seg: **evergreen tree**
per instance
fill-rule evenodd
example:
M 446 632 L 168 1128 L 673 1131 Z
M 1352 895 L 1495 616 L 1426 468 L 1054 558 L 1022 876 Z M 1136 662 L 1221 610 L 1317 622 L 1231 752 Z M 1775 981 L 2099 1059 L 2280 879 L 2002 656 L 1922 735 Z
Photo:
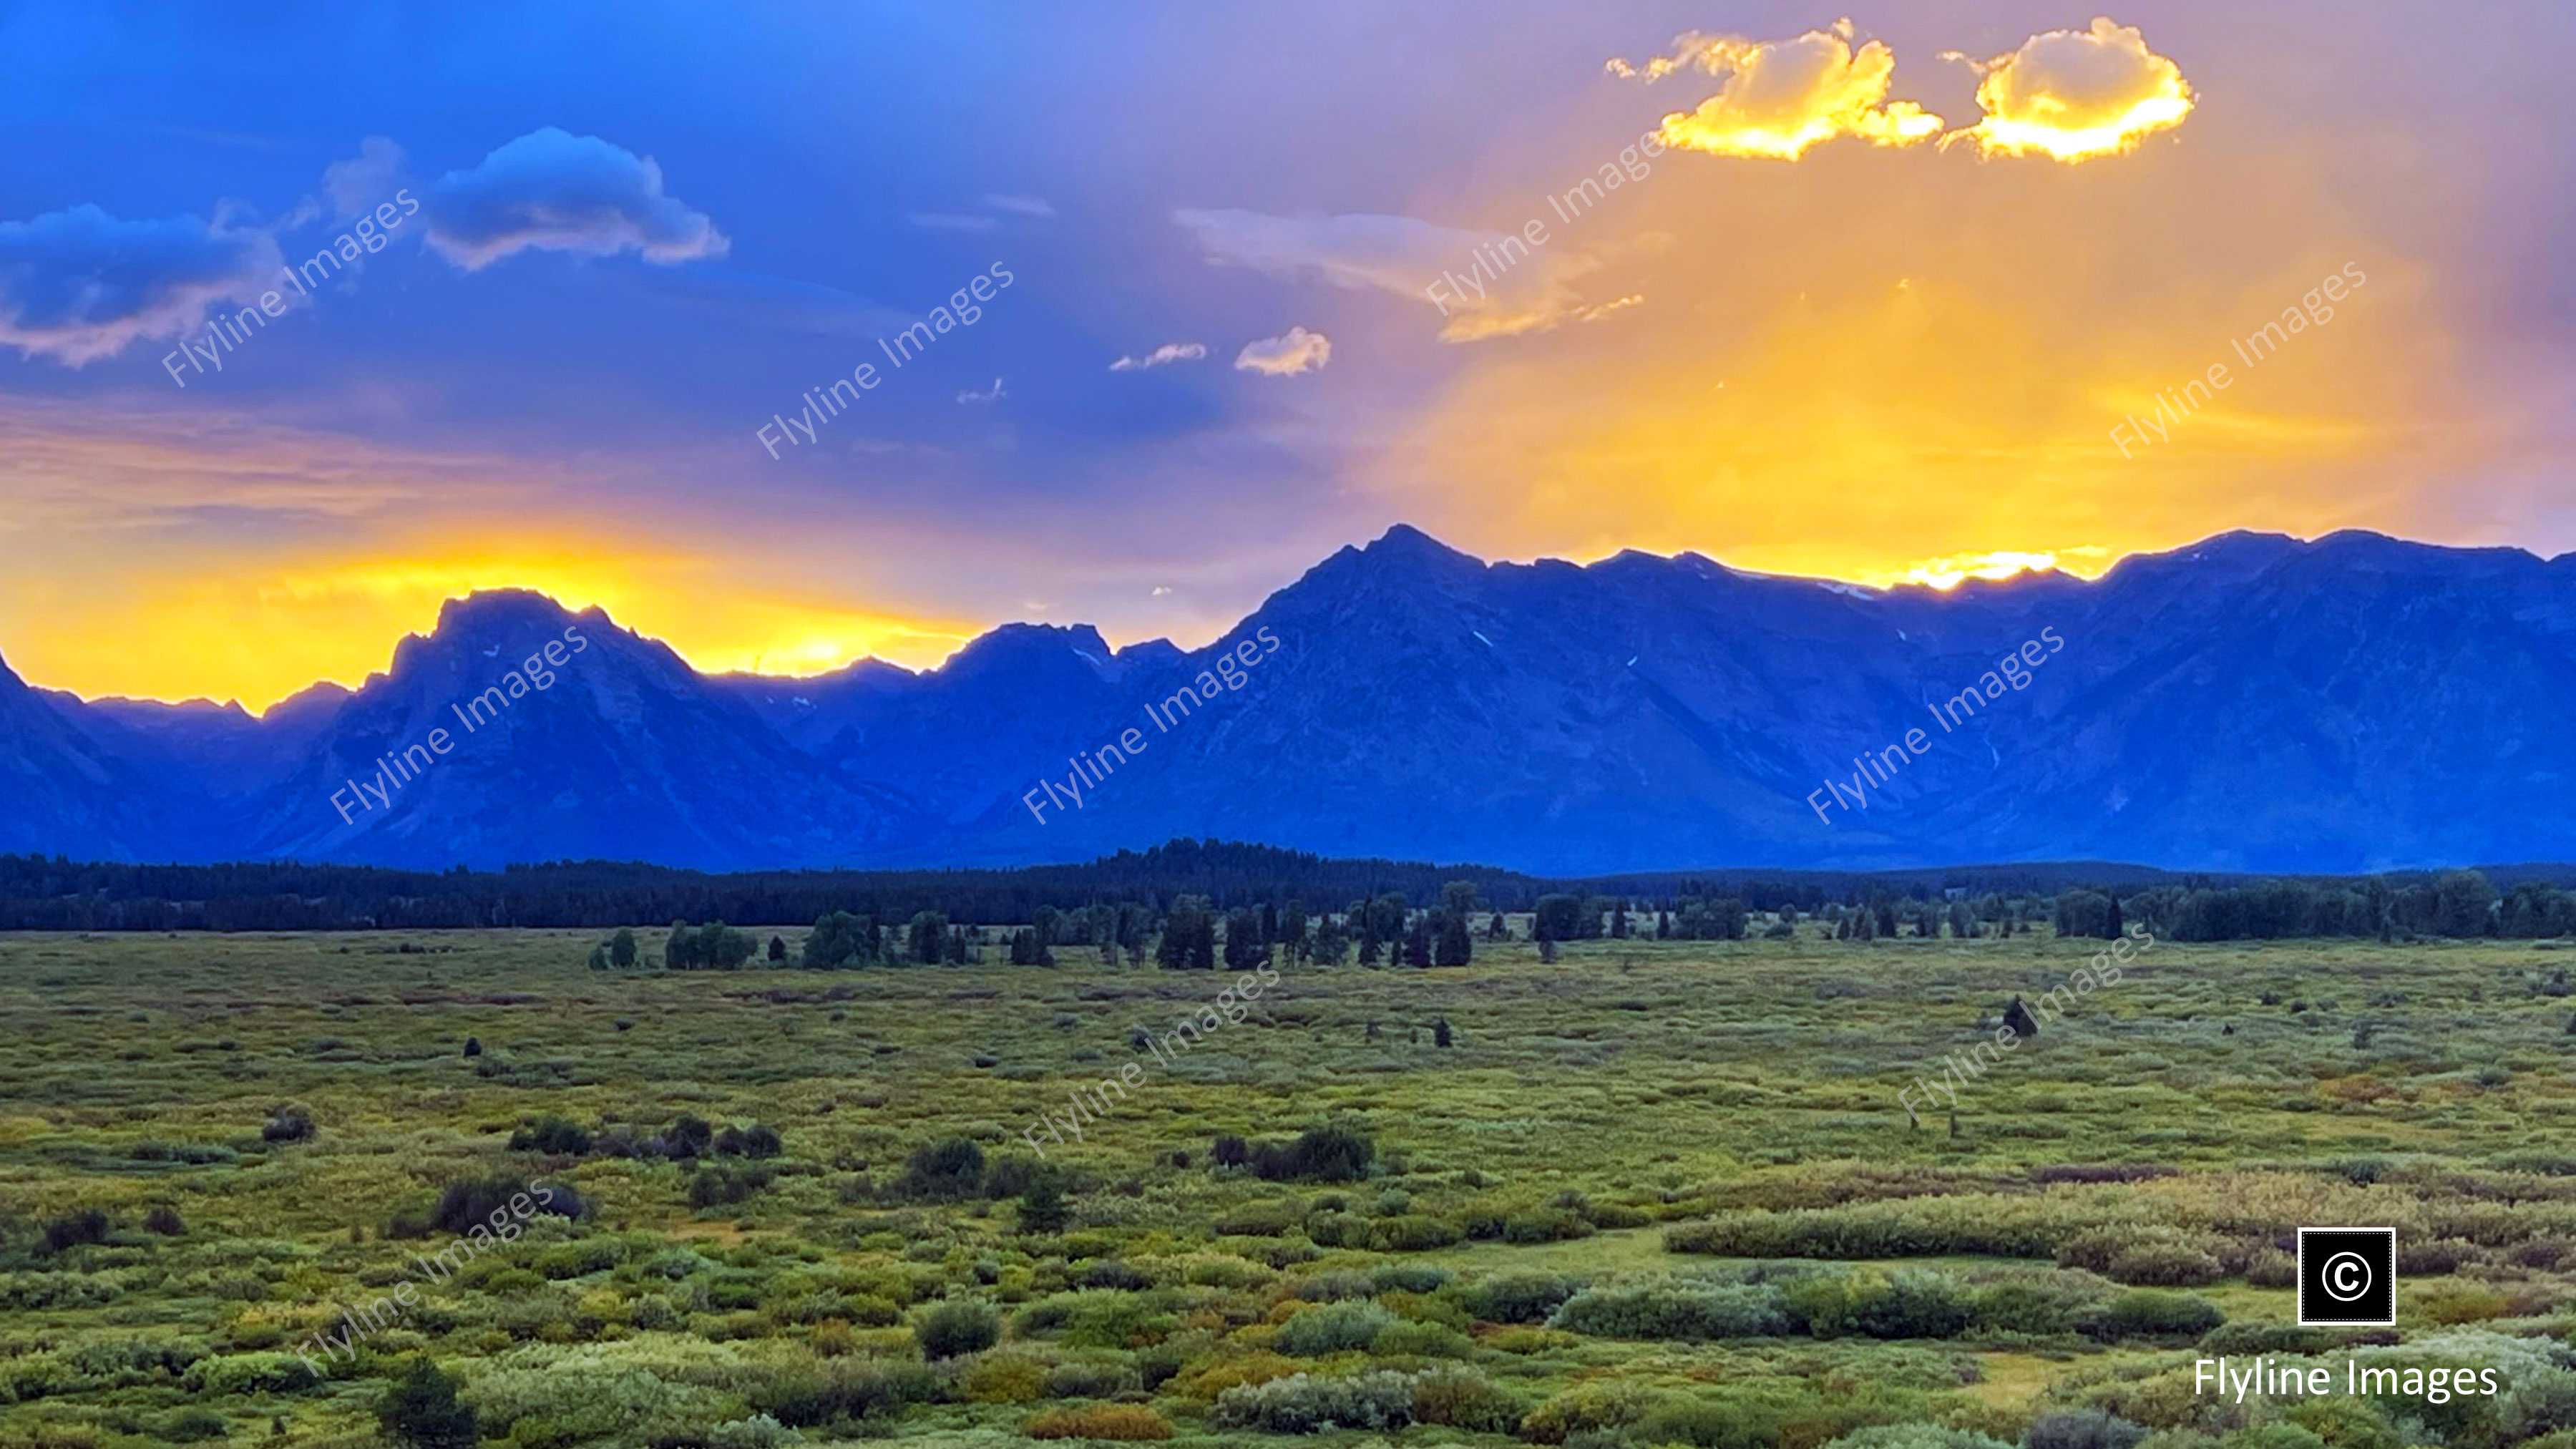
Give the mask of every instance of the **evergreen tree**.
M 1437 937 L 1433 944 L 1433 964 L 1441 966 L 1464 966 L 1472 963 L 1473 935 L 1467 916 L 1444 912 Z
M 1443 902 L 1432 954 L 1433 964 L 1444 966 L 1463 966 L 1471 963 L 1473 948 L 1472 918 L 1477 890 L 1472 882 L 1449 882 L 1443 889 Z
M 618 969 L 627 969 L 636 965 L 638 955 L 636 938 L 631 928 L 621 927 L 611 939 L 609 949 L 609 961 L 611 966 Z
M 1415 917 L 1406 933 L 1401 964 L 1411 967 L 1427 967 L 1433 964 L 1429 918 L 1432 913 L 1427 911 Z
M 2014 995 L 2003 1014 L 2003 1022 L 2019 1037 L 2037 1036 L 2040 1030 L 2039 1024 L 2025 1005 L 2020 995 Z
M 427 1358 L 415 1359 L 407 1376 L 387 1389 L 376 1405 L 376 1416 L 384 1433 L 406 1449 L 476 1449 L 479 1428 L 473 1409 L 458 1400 L 458 1380 L 438 1370 Z
M 1349 936 L 1340 921 L 1328 916 L 1316 929 L 1309 952 L 1310 959 L 1326 966 L 1339 966 L 1350 948 Z
M 787 947 L 782 937 L 774 933 L 767 946 L 766 957 L 767 961 L 773 964 L 783 964 L 787 958 Z
M 1258 913 L 1246 908 L 1237 908 L 1227 913 L 1223 953 L 1224 964 L 1230 969 L 1248 969 L 1261 953 L 1264 942 Z
M 938 965 L 945 955 L 948 921 L 942 913 L 922 910 L 913 916 L 908 927 L 908 954 L 914 962 L 924 965 Z
M 1033 1174 L 1021 1198 L 1018 1214 L 1018 1228 L 1025 1233 L 1059 1234 L 1072 1224 L 1072 1211 L 1063 1193 L 1057 1172 L 1050 1168 L 1042 1168 Z
M 1175 900 L 1166 918 L 1156 953 L 1157 964 L 1166 969 L 1211 970 L 1216 964 L 1215 920 L 1206 896 L 1184 895 Z
M 1560 941 L 1580 939 L 1589 934 L 1582 929 L 1583 900 L 1570 894 L 1551 894 L 1541 896 L 1536 903 L 1534 922 L 1534 939 Z

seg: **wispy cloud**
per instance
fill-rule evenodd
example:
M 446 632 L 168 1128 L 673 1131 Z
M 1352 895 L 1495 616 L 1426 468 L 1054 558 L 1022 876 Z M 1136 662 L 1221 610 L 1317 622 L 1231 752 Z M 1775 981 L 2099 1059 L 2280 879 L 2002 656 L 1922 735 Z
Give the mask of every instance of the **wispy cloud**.
M 927 230 L 980 234 L 993 232 L 999 228 L 999 220 L 989 216 L 955 213 L 933 212 L 914 212 L 905 214 L 905 221 L 915 227 Z
M 1208 350 L 1204 343 L 1166 343 L 1141 356 L 1123 355 L 1109 365 L 1109 370 L 1119 372 L 1147 370 L 1179 362 L 1200 360 L 1207 356 Z
M 1271 376 L 1288 376 L 1322 369 L 1330 359 L 1331 345 L 1327 337 L 1299 326 L 1293 326 L 1285 335 L 1248 342 L 1240 351 L 1233 365 L 1238 370 L 1248 370 Z
M 1280 216 L 1238 209 L 1182 209 L 1174 219 L 1194 234 L 1208 260 L 1284 277 L 1316 277 L 1340 288 L 1380 290 L 1444 312 L 1443 341 L 1466 342 L 1551 329 L 1577 312 L 1583 301 L 1572 282 L 1601 264 L 1587 252 L 1537 249 L 1502 233 L 1447 227 L 1407 216 L 1367 214 Z M 1439 299 L 1428 289 L 1451 272 L 1474 272 L 1477 286 L 1453 285 Z M 1499 271 L 1474 259 L 1500 255 L 1507 239 L 1515 258 Z

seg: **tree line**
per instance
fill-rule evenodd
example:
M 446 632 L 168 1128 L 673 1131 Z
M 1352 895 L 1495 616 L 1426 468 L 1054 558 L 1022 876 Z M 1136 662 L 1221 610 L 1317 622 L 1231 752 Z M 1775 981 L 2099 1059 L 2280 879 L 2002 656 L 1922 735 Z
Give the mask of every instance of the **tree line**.
M 1805 912 L 1790 904 L 1756 911 L 1740 896 L 1684 896 L 1656 901 L 1556 892 L 1537 897 L 1525 928 L 1544 961 L 1556 960 L 1558 943 L 1592 940 L 1733 940 L 1809 936 L 1862 944 L 1881 939 L 1993 939 L 2047 928 L 2058 937 L 2114 939 L 2134 929 L 2176 942 L 2344 936 L 2389 940 L 2576 937 L 2576 892 L 2532 881 L 2501 891 L 2480 871 L 2452 871 L 2426 881 L 2394 885 L 2375 877 L 2351 884 L 2266 882 L 2240 887 L 2071 888 L 2055 894 L 1901 897 L 1879 891 Z M 1219 909 L 1204 895 L 1181 895 L 1164 911 L 1138 902 L 1100 903 L 1068 911 L 1041 905 L 1028 923 L 969 924 L 930 909 L 888 916 L 836 910 L 819 916 L 798 950 L 771 934 L 765 964 L 820 969 L 985 964 L 1051 966 L 1096 955 L 1102 964 L 1182 970 L 1245 970 L 1270 963 L 1418 967 L 1472 965 L 1478 942 L 1523 938 L 1472 881 L 1453 881 L 1428 905 L 1417 909 L 1401 891 L 1354 900 L 1335 911 L 1310 913 L 1303 900 Z M 629 927 L 591 948 L 591 968 L 742 969 L 765 952 L 759 937 L 717 921 L 700 926 L 675 921 L 655 959 Z
M 703 921 L 764 930 L 845 916 L 903 936 L 896 948 L 850 946 L 848 960 L 919 960 L 932 930 L 943 959 L 965 959 L 985 946 L 966 921 L 1026 928 L 992 945 L 1027 965 L 1063 946 L 1158 954 L 1176 912 L 1185 959 L 1240 966 L 1240 952 L 1268 948 L 1403 964 L 1459 964 L 1504 913 L 1532 915 L 1541 948 L 1598 937 L 1709 940 L 1792 933 L 1805 921 L 1838 939 L 2011 934 L 2046 920 L 2068 934 L 2089 934 L 2111 904 L 2167 939 L 2576 935 L 2568 867 L 2270 879 L 2193 875 L 2086 863 L 1890 872 L 1671 873 L 1560 882 L 1504 871 L 1368 860 L 1340 861 L 1258 845 L 1179 840 L 1078 865 L 999 870 L 773 872 L 718 875 L 625 863 L 571 862 L 437 873 L 283 863 L 146 866 L 0 854 L 0 930 L 138 931 L 439 929 L 504 927 L 615 928 L 650 921 Z M 741 942 L 719 935 L 705 946 L 705 964 L 748 962 Z M 680 959 L 701 965 L 695 934 Z

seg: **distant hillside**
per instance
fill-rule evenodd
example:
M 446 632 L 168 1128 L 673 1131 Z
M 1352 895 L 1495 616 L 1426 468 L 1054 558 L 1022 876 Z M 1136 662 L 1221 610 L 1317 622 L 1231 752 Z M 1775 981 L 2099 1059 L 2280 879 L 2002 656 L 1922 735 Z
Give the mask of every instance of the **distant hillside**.
M 257 721 L 215 707 L 84 703 L 0 677 L 0 847 L 134 860 L 286 858 L 420 868 L 604 856 L 710 870 L 1015 865 L 1082 860 L 1175 838 L 1237 838 L 1330 856 L 1465 860 L 1552 876 L 1719 867 L 1874 869 L 2101 857 L 2193 870 L 2335 872 L 2576 857 L 2576 813 L 2556 806 L 2576 767 L 2576 558 L 2427 546 L 2351 532 L 2313 542 L 2241 532 L 2121 564 L 2097 582 L 2046 574 L 1940 592 L 1747 574 L 1693 554 L 1487 565 L 1404 527 L 1327 559 L 1204 650 L 1157 640 L 1114 651 L 1088 626 L 1007 625 L 927 673 L 867 662 L 812 680 L 698 676 L 664 645 L 518 591 L 458 601 L 354 694 L 317 691 Z M 590 645 L 485 728 L 458 734 L 455 711 L 568 629 Z M 403 783 L 364 781 L 443 724 L 453 747 Z

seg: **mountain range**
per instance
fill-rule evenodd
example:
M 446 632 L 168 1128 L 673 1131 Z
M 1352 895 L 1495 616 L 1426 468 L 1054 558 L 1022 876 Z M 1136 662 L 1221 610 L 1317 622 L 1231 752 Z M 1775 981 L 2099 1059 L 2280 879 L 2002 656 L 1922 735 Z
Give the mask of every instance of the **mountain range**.
M 1184 836 L 1253 841 L 1332 855 L 1473 861 L 1556 875 L 1706 866 L 1869 867 L 2098 858 L 2184 869 L 2303 872 L 2576 858 L 2576 739 L 2576 556 L 2432 546 L 2350 531 L 2312 541 L 2240 532 L 2121 562 L 2096 581 L 2046 571 L 1942 591 L 1751 574 L 1693 553 L 1487 564 L 1404 526 L 1324 560 L 1204 649 L 1155 640 L 1114 648 L 1091 626 L 1004 625 L 922 673 L 867 659 L 818 678 L 699 674 L 664 644 L 524 590 L 455 599 L 357 690 L 320 684 L 255 717 L 233 705 L 92 700 L 30 687 L 0 664 L 0 851 L 178 863 L 281 858 L 428 868 L 603 857 L 715 870 L 1068 862 Z M 583 639 L 541 689 L 515 671 L 567 630 Z M 508 706 L 468 733 L 458 708 L 497 687 Z

